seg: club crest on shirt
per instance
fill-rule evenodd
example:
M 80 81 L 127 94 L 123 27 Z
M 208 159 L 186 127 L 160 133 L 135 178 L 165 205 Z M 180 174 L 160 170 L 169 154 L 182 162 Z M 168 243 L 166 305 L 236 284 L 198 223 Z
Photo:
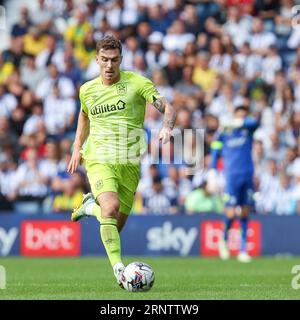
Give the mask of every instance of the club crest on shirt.
M 103 186 L 103 181 L 102 180 L 98 180 L 95 185 L 96 190 L 100 190 Z
M 124 83 L 120 83 L 116 85 L 117 94 L 119 95 L 123 95 L 127 93 L 127 85 Z

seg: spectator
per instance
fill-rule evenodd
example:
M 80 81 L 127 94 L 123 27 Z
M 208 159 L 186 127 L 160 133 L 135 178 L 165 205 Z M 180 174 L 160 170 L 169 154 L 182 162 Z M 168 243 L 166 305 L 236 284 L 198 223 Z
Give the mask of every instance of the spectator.
M 55 64 L 59 71 L 63 71 L 62 67 L 63 63 L 63 53 L 62 49 L 57 46 L 57 40 L 55 35 L 48 35 L 46 42 L 46 46 L 36 57 L 36 67 L 40 69 L 46 69 L 46 67 L 50 64 Z
M 160 94 L 165 97 L 168 101 L 173 102 L 174 97 L 174 93 L 173 89 L 168 83 L 165 75 L 163 71 L 159 70 L 155 70 L 152 74 L 152 78 L 155 85 Z
M 75 49 L 74 51 L 74 55 L 76 59 L 78 62 L 80 69 L 85 69 L 91 62 L 94 58 L 96 54 L 96 42 L 94 38 L 94 34 L 92 29 L 86 32 L 84 38 L 82 45 L 78 45 Z M 70 61 L 70 59 L 67 60 Z
M 14 209 L 17 211 L 27 213 L 38 213 L 41 209 L 41 204 L 48 192 L 47 180 L 48 180 L 41 168 L 41 163 L 38 159 L 38 150 L 33 148 L 29 150 L 27 155 L 27 159 L 24 163 L 20 164 L 16 172 L 15 178 L 16 180 L 16 191 L 18 195 L 17 200 L 14 205 Z
M 181 67 L 182 63 L 180 57 L 176 52 L 172 51 L 171 51 L 168 56 L 168 59 L 167 64 L 163 69 L 163 70 L 165 73 L 169 83 L 172 86 L 174 86 L 174 84 L 180 81 L 182 77 L 182 69 Z
M 281 58 L 278 54 L 277 50 L 275 46 L 270 46 L 267 51 L 266 55 L 263 60 L 262 63 L 263 70 L 262 71 L 262 76 L 265 81 L 269 84 L 273 84 L 275 76 L 276 72 L 281 70 L 282 66 L 282 62 Z
M 157 215 L 166 214 L 176 214 L 178 209 L 177 208 L 177 204 L 176 199 L 169 196 L 165 188 L 163 187 L 161 179 L 158 175 L 153 178 L 153 183 L 152 187 L 143 197 L 143 213 L 146 214 L 152 213 Z
M 130 3 L 127 1 L 122 0 L 118 0 L 111 3 L 108 3 L 107 11 L 106 16 L 107 14 L 107 20 L 110 26 L 115 29 L 126 28 L 127 26 L 131 26 L 136 24 L 138 18 L 138 14 L 137 10 L 133 7 L 130 7 Z
M 211 58 L 210 57 L 209 66 L 212 70 L 213 69 L 219 73 L 225 73 L 230 70 L 231 62 L 231 57 L 227 52 L 226 54 L 225 49 L 222 44 L 220 39 L 216 37 L 213 37 L 210 41 L 210 46 L 209 50 Z
M 31 26 L 31 22 L 29 16 L 29 11 L 27 7 L 21 7 L 19 13 L 20 13 L 20 17 L 18 21 L 14 24 L 11 31 L 11 35 L 14 37 L 23 36 L 27 33 L 30 26 Z
M 211 87 L 214 80 L 216 76 L 216 71 L 215 71 L 209 67 L 209 55 L 206 53 L 201 52 L 203 53 L 201 53 L 197 55 L 196 64 L 193 75 L 193 79 L 194 83 L 200 86 L 205 91 L 206 91 Z
M 84 6 L 78 6 L 75 10 L 75 15 L 73 23 L 69 26 L 65 32 L 65 40 L 72 43 L 72 45 L 76 48 L 74 49 L 79 48 L 83 45 L 86 33 L 87 34 L 91 29 L 92 31 L 92 26 L 88 20 L 87 17 L 88 11 L 87 13 L 87 8 Z
M 64 59 L 64 65 L 65 67 L 63 72 L 62 73 L 62 77 L 64 77 L 72 81 L 72 83 L 75 89 L 79 89 L 80 83 L 82 83 L 82 77 L 80 69 L 78 68 L 76 63 L 74 59 L 72 58 L 73 59 L 68 58 L 65 54 Z
M 51 141 L 46 142 L 45 149 L 44 159 L 41 160 L 41 169 L 44 173 L 44 174 L 48 179 L 47 183 L 50 185 L 51 184 L 51 180 L 58 174 L 59 166 L 60 155 L 59 152 L 59 146 L 57 142 L 53 141 L 49 140 Z
M 137 26 L 137 39 L 139 43 L 139 46 L 143 53 L 145 53 L 148 49 L 148 45 L 149 37 L 151 33 L 151 28 L 148 22 L 142 21 Z
M 221 213 L 223 209 L 223 205 L 220 198 L 212 193 L 210 192 L 208 187 L 207 182 L 203 182 L 203 184 L 189 194 L 185 202 L 185 208 L 186 212 L 190 215 L 198 213 Z
M 63 193 L 58 195 L 54 197 L 53 206 L 53 210 L 56 212 L 69 212 L 80 205 L 82 201 L 83 194 L 83 190 L 77 189 L 75 183 L 73 179 L 68 179 L 63 182 L 62 187 Z
M 234 106 L 236 105 L 243 104 L 243 99 L 241 102 L 241 97 L 235 96 L 232 88 L 231 84 L 227 83 L 224 83 L 221 88 L 219 95 L 216 96 L 207 107 L 207 111 L 211 114 L 219 118 L 220 121 L 226 120 L 231 118 L 234 110 Z
M 5 153 L 1 152 L 0 155 L 0 211 L 5 210 L 9 211 L 14 209 L 13 208 L 12 201 L 15 200 L 16 196 L 15 189 L 15 176 L 16 164 L 11 157 L 10 159 Z
M 16 145 L 18 140 L 18 138 L 16 134 L 10 128 L 8 119 L 5 117 L 1 117 L 0 115 L 0 147 L 1 147 L 0 151 L 5 145 L 6 144 Z
M 193 68 L 189 66 L 186 66 L 183 70 L 182 80 L 177 82 L 175 86 L 175 90 L 179 93 L 177 94 L 182 94 L 185 98 L 186 100 L 189 96 L 190 97 L 197 99 L 201 99 L 202 98 L 201 87 L 193 82 Z
M 73 98 L 75 94 L 75 89 L 73 84 L 71 80 L 63 76 L 60 76 L 57 67 L 53 64 L 49 64 L 47 70 L 48 68 L 48 74 L 39 84 L 36 89 L 36 96 L 40 99 L 45 100 L 49 94 L 49 93 L 55 84 L 58 86 L 60 96 L 64 98 Z
M 75 114 L 76 108 L 74 100 L 70 98 L 64 98 L 61 94 L 58 83 L 54 83 L 52 90 L 52 94 L 45 98 L 44 107 L 44 120 L 46 128 L 48 134 L 54 137 L 59 137 L 67 133 L 70 128 L 73 124 L 75 119 Z
M 12 73 L 14 70 L 14 66 L 12 62 L 8 61 L 4 61 L 4 57 L 2 53 L 0 51 L 0 85 L 5 84 L 8 78 Z
M 30 13 L 30 18 L 32 22 L 37 28 L 43 32 L 47 33 L 51 29 L 53 21 L 53 19 L 52 21 L 53 16 L 51 12 L 47 6 L 45 0 L 38 0 L 38 8 Z
M 35 26 L 31 26 L 28 31 L 28 32 L 24 37 L 23 39 L 24 43 L 24 52 L 27 54 L 31 55 L 36 56 L 42 51 L 46 48 L 46 42 L 47 36 L 43 34 L 39 28 Z
M 264 26 L 262 20 L 259 18 L 255 18 L 253 19 L 252 28 L 252 33 L 250 37 L 250 46 L 252 50 L 256 53 L 260 55 L 265 55 L 267 52 L 269 47 L 276 44 L 276 37 L 274 33 L 268 31 L 264 31 Z
M 25 54 L 24 49 L 23 37 L 20 36 L 18 37 L 11 38 L 10 45 L 10 47 L 2 52 L 3 56 L 4 62 L 11 62 L 17 70 L 19 68 L 21 61 Z
M 192 5 L 185 5 L 184 9 L 181 15 L 179 15 L 183 17 L 183 20 L 185 25 L 185 29 L 187 33 L 191 33 L 192 34 L 196 37 L 198 34 L 198 33 L 203 31 L 203 27 L 200 22 L 198 16 L 196 7 Z
M 245 42 L 241 47 L 240 51 L 235 55 L 235 59 L 238 63 L 240 67 L 242 75 L 243 73 L 248 81 L 254 78 L 258 75 L 260 74 L 262 65 L 263 58 L 261 55 L 254 53 L 251 49 L 249 42 Z
M 135 55 L 140 54 L 143 52 L 137 47 L 139 47 L 138 40 L 134 37 L 128 37 L 126 40 L 125 44 L 123 57 L 122 64 L 123 69 L 127 70 L 131 70 L 133 69 L 134 59 Z
M 6 92 L 4 85 L 1 85 L 0 83 L 0 116 L 8 118 L 11 114 L 13 110 L 17 107 L 17 100 L 15 97 L 15 96 L 8 92 Z
M 256 210 L 261 213 L 272 213 L 276 199 L 277 190 L 279 189 L 278 167 L 275 159 L 268 159 L 267 171 L 263 172 L 259 179 L 259 188 L 258 190 L 259 194 L 256 200 Z
M 46 76 L 46 70 L 41 68 L 37 68 L 36 65 L 36 61 L 34 56 L 32 55 L 27 55 L 25 60 L 21 67 L 20 68 L 21 76 L 21 80 L 24 85 L 28 86 L 31 91 L 34 91 L 37 86 L 42 79 Z
M 181 168 L 179 169 L 174 166 L 170 166 L 168 172 L 168 176 L 162 180 L 162 183 L 170 197 L 170 198 L 174 198 L 178 199 L 178 204 L 180 208 L 183 208 L 184 203 L 187 196 L 191 191 L 192 189 L 192 184 L 191 182 L 186 175 L 187 170 L 185 169 L 187 168 Z
M 269 158 L 276 160 L 277 164 L 282 163 L 283 163 L 285 155 L 285 150 L 284 146 L 281 145 L 278 135 L 274 132 L 269 136 L 270 140 L 270 146 L 266 148 L 266 157 Z
M 133 58 L 133 66 L 132 71 L 136 72 L 143 76 L 148 77 L 150 76 L 149 72 L 147 71 L 147 67 L 145 59 L 143 54 L 138 54 L 140 53 L 136 54 L 135 54 Z
M 281 0 L 281 5 L 275 17 L 275 31 L 276 33 L 279 37 L 280 43 L 278 44 L 282 47 L 285 46 L 287 41 L 288 37 L 292 30 L 291 24 L 291 20 L 293 17 L 293 11 L 292 9 L 294 4 L 292 0 Z
M 164 48 L 169 51 L 174 51 L 178 50 L 179 52 L 183 52 L 186 46 L 189 42 L 191 42 L 195 41 L 195 36 L 191 33 L 187 33 L 185 27 L 184 23 L 178 19 L 173 22 L 171 26 L 168 30 L 166 36 L 164 37 L 163 44 Z
M 235 47 L 240 48 L 248 39 L 249 35 L 249 31 L 246 25 L 242 23 L 241 16 L 241 12 L 240 12 L 238 7 L 236 6 L 230 6 L 228 9 L 228 13 L 227 20 L 224 25 L 223 28 L 225 33 L 229 35 L 233 41 Z
M 156 31 L 152 33 L 151 34 L 148 39 L 149 48 L 147 52 L 146 53 L 145 58 L 148 66 L 151 70 L 165 67 L 167 65 L 168 59 L 168 53 L 164 50 L 162 45 L 163 39 L 163 34 L 157 31 Z
M 165 16 L 160 4 L 156 3 L 157 4 L 150 5 L 147 9 L 147 15 L 150 27 L 153 32 L 159 32 L 165 34 L 167 29 L 170 25 L 170 20 Z
M 35 134 L 40 131 L 43 131 L 44 127 L 43 110 L 43 106 L 41 102 L 36 101 L 32 106 L 32 114 L 26 121 L 23 128 L 23 134 L 22 132 L 23 137 L 28 135 Z M 22 141 L 22 136 L 20 138 Z
M 278 215 L 288 215 L 295 214 L 297 209 L 297 203 L 295 198 L 294 197 L 294 191 L 292 186 L 290 177 L 284 174 L 283 173 L 280 177 L 280 181 L 279 186 L 277 190 L 274 202 L 273 214 L 274 213 Z
M 264 148 L 263 141 L 259 140 L 254 140 L 253 147 L 253 159 L 255 170 L 255 175 L 259 177 L 263 173 L 266 171 L 267 160 L 266 159 Z

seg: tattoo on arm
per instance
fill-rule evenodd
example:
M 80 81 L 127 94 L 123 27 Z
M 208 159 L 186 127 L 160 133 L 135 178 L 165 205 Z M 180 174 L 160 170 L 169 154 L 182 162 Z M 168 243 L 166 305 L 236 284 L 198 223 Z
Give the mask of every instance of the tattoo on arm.
M 159 111 L 164 114 L 163 126 L 167 128 L 173 129 L 175 125 L 176 119 L 176 113 L 173 107 L 169 104 L 165 98 L 161 98 L 154 101 L 153 106 Z
M 166 100 L 162 98 L 155 100 L 153 104 L 153 105 L 156 109 L 162 113 L 166 112 L 165 111 Z
M 175 125 L 176 119 L 176 113 L 172 108 L 172 111 L 170 112 L 166 112 L 164 117 L 163 126 L 168 128 L 173 129 Z

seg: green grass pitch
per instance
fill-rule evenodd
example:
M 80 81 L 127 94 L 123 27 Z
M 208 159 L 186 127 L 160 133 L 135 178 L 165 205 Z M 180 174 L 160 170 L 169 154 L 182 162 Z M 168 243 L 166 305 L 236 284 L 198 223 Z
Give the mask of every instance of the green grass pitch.
M 291 270 L 294 265 L 300 264 L 300 259 L 294 258 L 256 258 L 251 264 L 240 264 L 233 258 L 229 261 L 221 261 L 215 258 L 206 259 L 198 257 L 183 258 L 175 257 L 170 258 L 164 257 L 126 257 L 123 262 L 127 263 L 139 260 L 149 263 L 154 269 L 156 277 L 154 286 L 150 292 L 144 293 L 130 293 L 119 288 L 116 283 L 107 259 L 103 257 L 86 258 L 0 258 L 0 264 L 6 268 L 6 274 L 7 282 L 6 289 L 0 291 L 0 299 L 86 299 L 101 300 L 106 299 L 110 300 L 127 299 L 157 299 L 161 300 L 176 299 L 300 299 L 300 291 L 292 288 L 291 283 L 293 276 Z

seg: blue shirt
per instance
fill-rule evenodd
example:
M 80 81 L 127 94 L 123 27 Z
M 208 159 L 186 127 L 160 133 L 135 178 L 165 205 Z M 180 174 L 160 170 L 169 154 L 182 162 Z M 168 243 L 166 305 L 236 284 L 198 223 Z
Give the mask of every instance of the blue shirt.
M 258 121 L 252 118 L 246 118 L 243 123 L 242 127 L 229 130 L 225 130 L 218 133 L 216 139 L 211 145 L 211 153 L 212 159 L 211 164 L 211 168 L 216 168 L 219 156 L 222 156 L 224 164 L 224 173 L 226 177 L 233 175 L 246 174 L 253 175 L 254 167 L 252 158 L 252 154 L 253 134 L 259 125 Z

